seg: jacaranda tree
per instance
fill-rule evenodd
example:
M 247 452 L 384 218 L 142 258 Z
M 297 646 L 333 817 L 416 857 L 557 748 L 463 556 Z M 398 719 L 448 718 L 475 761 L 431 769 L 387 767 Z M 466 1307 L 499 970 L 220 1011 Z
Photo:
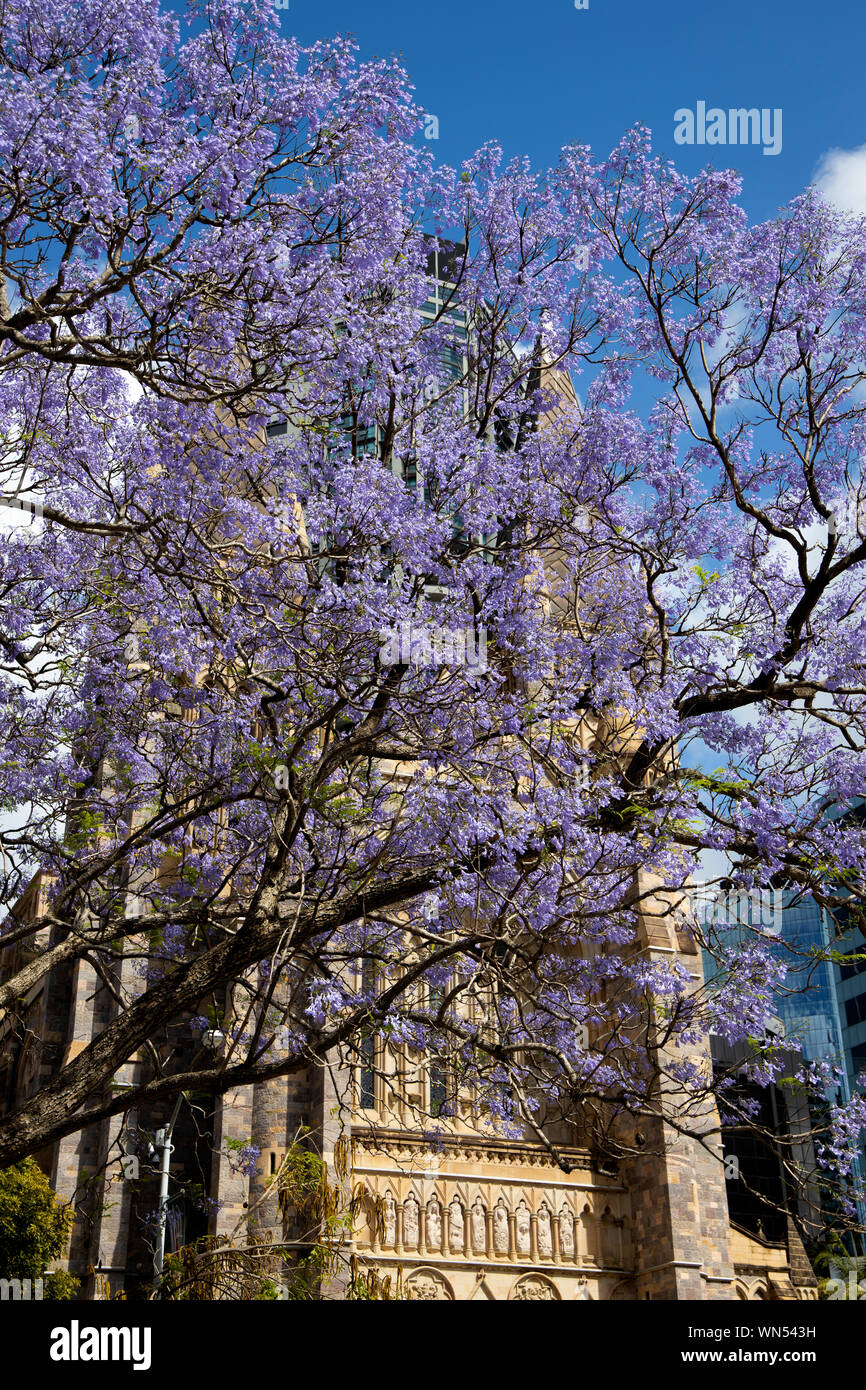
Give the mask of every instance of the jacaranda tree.
M 488 145 L 457 170 L 435 164 L 405 74 L 388 61 L 362 62 L 345 40 L 303 49 L 283 36 L 269 0 L 192 0 L 184 22 L 147 0 L 4 0 L 0 20 L 0 464 L 9 520 L 0 557 L 3 897 L 0 1001 L 8 1037 L 24 1026 L 27 994 L 48 971 L 84 958 L 117 1002 L 104 1031 L 0 1123 L 0 1162 L 7 1164 L 97 1119 L 190 1088 L 214 1093 L 332 1059 L 363 1062 L 371 1036 L 431 1059 L 449 1078 L 434 1125 L 447 1124 L 465 1096 L 499 1132 L 550 1136 L 552 1122 L 594 1119 L 597 1140 L 626 1151 L 646 1115 L 708 1135 L 731 1078 L 706 1066 L 711 1032 L 738 1048 L 765 1083 L 784 1067 L 765 1030 L 787 963 L 779 941 L 750 927 L 716 934 L 714 974 L 701 988 L 674 956 L 642 950 L 644 909 L 670 914 L 681 939 L 706 937 L 686 890 L 707 848 L 727 855 L 735 887 L 811 893 L 855 918 L 866 880 L 864 832 L 837 814 L 866 787 L 866 523 L 859 507 L 866 426 L 866 228 L 807 192 L 766 225 L 748 225 L 734 172 L 677 173 L 638 127 L 601 163 L 575 144 L 544 174 Z M 844 1189 L 865 1108 L 835 1102 L 832 1073 L 813 1066 L 800 1079 L 825 1100 L 818 1156 L 826 1182 Z M 224 1031 L 227 1045 L 186 1072 L 175 1069 L 164 1029 L 184 1015 Z M 142 1058 L 141 1082 L 119 1095 L 109 1083 L 133 1053 Z M 44 906 L 28 916 L 14 906 L 38 868 Z

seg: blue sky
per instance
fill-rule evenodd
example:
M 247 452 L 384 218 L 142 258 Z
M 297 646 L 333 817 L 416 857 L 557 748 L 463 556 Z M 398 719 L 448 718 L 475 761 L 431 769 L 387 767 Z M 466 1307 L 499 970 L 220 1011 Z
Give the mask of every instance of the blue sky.
M 289 0 L 290 8 L 278 11 L 283 31 L 306 42 L 340 33 L 354 35 L 364 56 L 398 54 L 413 79 L 419 103 L 439 118 L 438 157 L 455 164 L 487 139 L 498 139 L 507 154 L 527 154 L 536 165 L 553 163 L 562 144 L 576 140 L 589 143 L 596 155 L 605 154 L 637 120 L 652 127 L 655 149 L 670 156 L 687 173 L 707 163 L 738 168 L 744 179 L 743 202 L 752 220 L 764 220 L 812 181 L 829 151 L 839 151 L 822 168 L 819 181 L 839 200 L 866 212 L 866 111 L 864 69 L 866 10 L 862 0 L 824 0 L 822 4 L 777 0 L 730 0 L 725 4 L 648 4 L 638 0 L 589 0 L 589 9 L 576 11 L 573 0 L 536 0 L 532 3 L 440 0 L 434 6 L 405 0 Z M 761 146 L 685 147 L 674 143 L 674 112 L 702 101 L 709 107 L 782 108 L 783 140 L 779 155 L 764 155 Z

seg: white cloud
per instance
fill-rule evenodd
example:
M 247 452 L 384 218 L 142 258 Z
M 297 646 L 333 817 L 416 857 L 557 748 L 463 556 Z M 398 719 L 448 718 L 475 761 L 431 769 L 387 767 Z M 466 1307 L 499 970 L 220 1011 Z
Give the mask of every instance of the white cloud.
M 836 148 L 830 149 L 821 157 L 812 181 L 838 208 L 858 214 L 866 214 L 866 144 L 849 150 Z

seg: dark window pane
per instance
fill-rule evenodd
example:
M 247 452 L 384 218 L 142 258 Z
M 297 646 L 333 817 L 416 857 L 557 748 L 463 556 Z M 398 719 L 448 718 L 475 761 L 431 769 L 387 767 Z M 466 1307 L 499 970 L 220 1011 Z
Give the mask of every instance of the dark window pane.
M 437 1066 L 430 1069 L 430 1115 L 435 1118 L 440 1116 L 447 1097 L 446 1073 L 444 1068 Z
M 359 1103 L 362 1108 L 375 1108 L 376 1103 L 375 1080 L 375 1039 L 371 1034 L 361 1038 L 360 1047 L 362 1062 L 359 1071 Z

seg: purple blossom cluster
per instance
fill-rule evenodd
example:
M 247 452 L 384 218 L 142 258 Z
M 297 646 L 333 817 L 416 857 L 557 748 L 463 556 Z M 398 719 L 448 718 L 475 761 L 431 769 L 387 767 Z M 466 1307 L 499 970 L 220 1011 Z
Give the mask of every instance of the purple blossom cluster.
M 15 0 L 0 41 L 0 484 L 41 498 L 39 524 L 9 526 L 1 552 L 0 722 L 3 738 L 3 891 L 10 909 L 36 866 L 44 876 L 44 923 L 114 966 L 127 950 L 139 981 L 92 1054 L 66 1068 L 73 1113 L 159 1025 L 234 988 L 228 1067 L 237 1083 L 318 1061 L 362 1037 L 445 1059 L 484 1122 L 507 1134 L 599 1104 L 634 1115 L 661 1092 L 686 1110 L 713 1085 L 695 1058 L 713 1034 L 736 1046 L 761 1037 L 785 964 L 758 941 L 724 952 L 712 990 L 693 980 L 700 927 L 677 907 L 705 849 L 728 856 L 737 885 L 756 890 L 790 878 L 833 897 L 863 899 L 866 835 L 837 812 L 866 788 L 866 625 L 860 600 L 866 547 L 853 506 L 837 526 L 840 490 L 858 493 L 866 435 L 866 235 L 811 191 L 764 225 L 749 226 L 733 171 L 677 172 L 638 126 L 606 158 L 573 144 L 542 174 L 489 143 L 457 168 L 436 165 L 407 77 L 394 62 L 362 62 L 344 39 L 304 48 L 282 35 L 270 0 L 192 1 L 184 18 L 127 0 Z M 382 632 L 485 633 L 485 663 L 382 660 Z M 846 1173 L 864 1115 L 860 1098 L 835 1113 L 823 1160 Z M 11 1155 L 34 1114 L 54 1133 L 36 1098 L 0 1144 Z M 773 1059 L 758 1049 L 752 1074 L 772 1080 Z M 273 999 L 280 1003 L 279 1037 L 262 1022 Z

